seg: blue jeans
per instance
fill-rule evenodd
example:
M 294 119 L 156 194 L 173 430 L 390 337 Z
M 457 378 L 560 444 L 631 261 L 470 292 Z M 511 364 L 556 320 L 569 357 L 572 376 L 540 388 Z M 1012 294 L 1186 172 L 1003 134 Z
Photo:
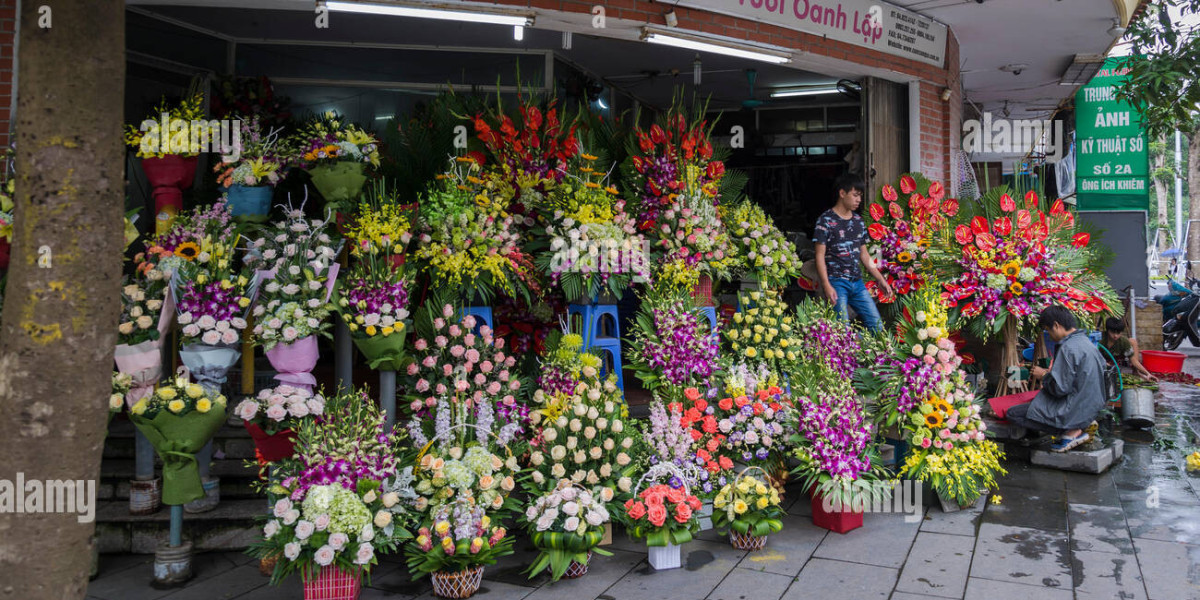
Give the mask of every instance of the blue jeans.
M 835 308 L 843 320 L 849 321 L 847 309 L 848 304 L 863 319 L 867 328 L 873 332 L 879 332 L 882 328 L 880 315 L 874 301 L 862 280 L 854 280 L 831 278 L 830 283 L 837 294 Z

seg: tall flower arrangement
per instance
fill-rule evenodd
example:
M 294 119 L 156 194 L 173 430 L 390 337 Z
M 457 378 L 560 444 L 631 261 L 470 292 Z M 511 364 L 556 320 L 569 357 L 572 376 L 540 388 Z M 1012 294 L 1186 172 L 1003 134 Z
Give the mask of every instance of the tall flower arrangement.
M 474 115 L 472 122 L 476 136 L 493 158 L 489 163 L 482 153 L 475 153 L 475 162 L 482 167 L 486 162 L 497 183 L 495 189 L 504 202 L 503 208 L 519 216 L 520 224 L 532 227 L 534 211 L 541 207 L 549 193 L 564 177 L 567 164 L 580 155 L 581 147 L 574 118 L 565 116 L 554 99 L 541 102 L 533 95 L 524 95 L 519 99 L 516 111 L 509 115 L 499 103 L 485 112 Z
M 366 181 L 365 167 L 379 167 L 380 161 L 377 139 L 369 132 L 347 121 L 339 115 L 331 111 L 313 117 L 286 142 L 290 161 L 307 170 L 314 184 L 326 201 L 329 212 L 344 212 L 351 201 L 357 197 Z
M 793 367 L 802 355 L 799 333 L 796 328 L 796 318 L 788 313 L 786 304 L 777 292 L 771 290 L 739 292 L 740 308 L 733 316 L 732 323 L 721 332 L 726 346 L 736 360 L 754 367 L 762 365 L 782 381 L 786 381 Z
M 340 278 L 334 298 L 334 305 L 351 333 L 351 339 L 366 358 L 371 369 L 399 371 L 405 366 L 406 353 L 405 341 L 409 331 L 410 304 L 411 300 L 408 289 L 409 282 L 404 269 L 391 259 L 392 255 L 384 246 L 381 252 L 372 252 L 365 248 L 371 244 L 364 240 L 357 243 L 354 248 L 356 259 L 348 275 Z
M 281 129 L 273 128 L 264 132 L 260 116 L 240 119 L 241 136 L 235 142 L 232 153 L 221 156 L 220 160 L 213 168 L 219 184 L 227 188 L 235 186 L 256 187 L 265 186 L 272 187 L 280 181 L 285 159 L 279 136 Z
M 692 386 L 707 389 L 709 382 L 718 365 L 718 344 L 707 321 L 693 306 L 690 300 L 682 296 L 658 290 L 650 290 L 643 299 L 642 306 L 634 322 L 632 351 L 633 355 L 632 365 L 639 377 L 651 391 L 673 397 L 681 396 L 683 389 Z
M 859 342 L 861 332 L 839 318 L 828 303 L 810 300 L 803 301 L 796 309 L 797 321 L 795 330 L 799 343 L 797 351 L 801 356 L 818 357 L 839 377 L 850 380 L 859 368 L 863 349 Z
M 881 188 L 880 195 L 868 210 L 868 250 L 876 259 L 876 265 L 897 295 L 878 298 L 880 302 L 889 303 L 922 287 L 931 277 L 933 268 L 927 253 L 936 236 L 959 211 L 958 200 L 945 197 L 945 190 L 940 182 L 931 182 L 917 173 L 901 175 L 897 187 L 887 183 Z M 879 297 L 873 281 L 867 284 L 872 293 Z
M 794 245 L 776 226 L 771 218 L 756 204 L 748 198 L 743 198 L 738 204 L 721 206 L 721 217 L 728 228 L 731 252 L 735 254 L 738 262 L 737 271 L 761 282 L 769 288 L 784 288 L 800 274 L 801 262 Z

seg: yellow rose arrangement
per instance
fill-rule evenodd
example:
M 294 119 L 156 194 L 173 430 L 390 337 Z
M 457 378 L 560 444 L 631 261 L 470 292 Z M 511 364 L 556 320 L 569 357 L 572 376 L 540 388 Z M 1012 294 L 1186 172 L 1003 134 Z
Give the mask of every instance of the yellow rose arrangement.
M 228 401 L 222 394 L 210 392 L 198 384 L 188 381 L 187 377 L 180 375 L 165 382 L 156 389 L 154 393 L 138 401 L 131 409 L 132 414 L 152 419 L 161 412 L 166 411 L 172 414 L 181 416 L 194 412 L 206 414 L 218 406 L 223 411 Z
M 800 358 L 801 341 L 797 336 L 796 318 L 787 312 L 787 306 L 776 291 L 765 290 L 761 291 L 744 291 L 739 294 L 741 308 L 733 317 L 731 324 L 722 330 L 725 345 L 735 359 L 754 369 L 763 366 L 776 377 L 785 378 L 790 369 Z
M 782 519 L 784 512 L 781 506 L 779 493 L 775 488 L 759 479 L 743 473 L 739 478 L 721 488 L 713 500 L 713 524 L 719 530 L 729 530 L 742 536 L 761 537 L 776 533 L 782 529 Z

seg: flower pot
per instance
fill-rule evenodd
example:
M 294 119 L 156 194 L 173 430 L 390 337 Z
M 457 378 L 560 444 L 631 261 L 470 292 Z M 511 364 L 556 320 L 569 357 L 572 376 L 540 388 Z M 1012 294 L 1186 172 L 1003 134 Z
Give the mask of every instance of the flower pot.
M 319 360 L 319 351 L 316 335 L 311 335 L 289 344 L 281 343 L 277 344 L 265 353 L 268 360 L 277 373 L 274 378 L 281 383 L 310 392 L 316 383 L 316 379 L 311 373 Z
M 760 550 L 765 547 L 767 536 L 755 536 L 747 534 L 742 534 L 735 531 L 730 531 L 730 543 L 735 549 L 742 550 L 755 551 Z
M 573 561 L 563 574 L 562 579 L 575 579 L 581 577 L 587 573 L 592 555 L 592 551 L 589 551 L 587 556 L 588 558 L 587 562 L 581 563 Z
M 481 584 L 483 565 L 479 565 L 472 568 L 456 572 L 448 572 L 438 571 L 431 574 L 434 593 L 437 597 L 458 599 L 469 598 L 477 592 Z
M 259 425 L 243 421 L 243 425 L 253 440 L 259 455 L 267 462 L 277 462 L 292 456 L 294 452 L 295 432 L 290 429 L 286 429 L 273 434 L 267 434 Z
M 990 491 L 985 489 L 980 491 L 980 495 L 971 504 L 962 504 L 958 501 L 948 497 L 939 492 L 936 494 L 943 512 L 948 513 L 957 512 L 966 508 L 973 507 L 982 507 Z
M 826 508 L 824 499 L 818 492 L 813 492 L 811 502 L 812 517 L 814 525 L 839 533 L 844 533 L 863 526 L 863 512 L 850 510 L 850 507 L 833 506 Z
M 247 186 L 236 184 L 229 187 L 226 192 L 228 206 L 232 215 L 240 220 L 256 222 L 264 222 L 268 220 L 271 206 L 271 202 L 274 189 L 270 186 Z
M 129 514 L 134 515 L 148 515 L 156 513 L 160 508 L 162 496 L 162 479 L 156 477 L 146 480 L 134 479 L 130 481 L 129 506 Z
M 155 203 L 156 225 L 156 233 L 160 235 L 168 231 L 174 218 L 182 208 L 182 191 L 190 188 L 193 182 L 197 166 L 198 156 L 166 155 L 160 158 L 142 158 L 142 167 L 148 181 L 152 188 L 152 194 Z
M 328 203 L 345 202 L 358 197 L 367 178 L 363 173 L 364 164 L 360 162 L 353 162 L 345 161 L 331 164 L 323 164 L 307 169 L 313 184 Z
M 324 567 L 313 566 L 303 570 L 302 575 L 304 600 L 357 600 L 361 590 L 361 570 L 348 571 L 334 565 Z
M 276 555 L 261 558 L 259 564 L 259 570 L 261 575 L 270 577 L 272 575 L 278 561 L 278 556 Z
M 713 282 L 711 277 L 706 274 L 701 274 L 697 284 L 693 289 L 691 293 L 694 304 L 699 307 L 704 307 L 713 306 Z
M 648 546 L 648 559 L 651 566 L 657 570 L 665 570 L 679 568 L 681 565 L 681 546 L 673 544 L 669 544 L 665 546 Z

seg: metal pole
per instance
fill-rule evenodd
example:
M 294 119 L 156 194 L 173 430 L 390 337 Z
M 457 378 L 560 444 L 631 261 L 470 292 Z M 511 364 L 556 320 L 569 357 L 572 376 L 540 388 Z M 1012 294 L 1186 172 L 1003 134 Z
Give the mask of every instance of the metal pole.
M 1137 313 L 1136 298 L 1134 289 L 1130 288 L 1129 293 L 1129 299 L 1130 331 L 1130 338 L 1136 340 L 1137 336 Z
M 1182 195 L 1181 160 L 1181 133 L 1177 130 L 1175 133 L 1175 170 L 1176 174 L 1175 189 L 1175 224 L 1176 244 L 1181 248 L 1185 247 L 1186 242 L 1183 238 Z M 1185 260 L 1189 258 L 1186 254 L 1185 249 Z
M 170 509 L 170 546 L 177 547 L 182 545 L 183 505 L 173 505 Z
M 154 462 L 155 452 L 153 447 L 140 429 L 135 429 L 135 479 L 146 481 L 151 480 L 155 478 L 155 473 Z
M 380 370 L 380 390 L 381 406 L 386 415 L 385 430 L 390 431 L 396 421 L 396 372 L 389 370 Z
M 339 318 L 335 327 L 335 376 L 339 393 L 347 393 L 353 390 L 353 349 L 349 330 L 345 322 Z M 341 256 L 341 266 L 342 272 L 347 272 L 348 266 L 348 250 L 343 250 Z

